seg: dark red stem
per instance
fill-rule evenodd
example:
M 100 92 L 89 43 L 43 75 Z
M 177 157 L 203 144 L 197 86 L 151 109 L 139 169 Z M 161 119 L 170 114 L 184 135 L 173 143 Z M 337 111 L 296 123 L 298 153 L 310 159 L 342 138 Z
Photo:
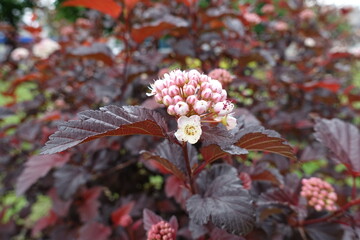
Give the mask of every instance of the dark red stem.
M 190 189 L 193 194 L 195 194 L 195 191 L 193 179 L 193 174 L 191 169 L 189 157 L 188 155 L 187 142 L 183 142 L 182 146 L 184 157 L 189 178 Z

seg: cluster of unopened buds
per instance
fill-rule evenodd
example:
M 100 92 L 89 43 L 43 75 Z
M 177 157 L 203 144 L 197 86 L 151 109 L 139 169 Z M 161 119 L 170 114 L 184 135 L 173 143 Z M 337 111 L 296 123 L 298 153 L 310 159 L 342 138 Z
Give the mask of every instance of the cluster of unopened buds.
M 221 82 L 222 85 L 225 86 L 229 84 L 233 81 L 233 75 L 232 77 L 231 73 L 224 69 L 218 68 L 216 69 L 215 69 L 210 72 L 209 72 L 208 76 Z
M 320 179 L 320 178 L 313 177 L 309 179 L 303 179 L 302 182 L 302 189 L 300 194 L 308 200 L 309 205 L 314 207 L 316 211 L 320 211 L 325 209 L 329 211 L 335 211 L 336 207 L 335 203 L 337 199 L 337 195 L 335 192 L 333 187 L 328 183 Z
M 178 119 L 178 131 L 174 134 L 178 140 L 184 142 L 188 142 L 192 144 L 196 143 L 199 139 L 202 133 L 201 126 L 201 122 L 218 123 L 225 125 L 227 129 L 233 129 L 236 125 L 236 119 L 231 115 L 234 108 L 234 104 L 227 100 L 227 92 L 223 88 L 221 82 L 210 77 L 195 70 L 186 71 L 174 70 L 167 74 L 164 74 L 163 78 L 157 80 L 150 86 L 151 92 L 147 96 L 154 96 L 156 102 L 166 105 L 168 114 L 174 116 Z
M 175 240 L 176 238 L 175 234 L 175 230 L 172 228 L 170 224 L 164 221 L 161 221 L 156 224 L 152 225 L 151 229 L 148 231 L 147 236 L 147 240 Z

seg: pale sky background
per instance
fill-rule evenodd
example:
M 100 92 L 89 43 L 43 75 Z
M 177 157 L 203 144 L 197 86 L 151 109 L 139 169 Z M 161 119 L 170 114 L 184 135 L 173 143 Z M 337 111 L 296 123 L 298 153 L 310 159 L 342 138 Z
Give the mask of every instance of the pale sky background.
M 360 7 L 360 0 L 319 0 L 320 3 L 329 4 L 340 6 L 347 6 Z

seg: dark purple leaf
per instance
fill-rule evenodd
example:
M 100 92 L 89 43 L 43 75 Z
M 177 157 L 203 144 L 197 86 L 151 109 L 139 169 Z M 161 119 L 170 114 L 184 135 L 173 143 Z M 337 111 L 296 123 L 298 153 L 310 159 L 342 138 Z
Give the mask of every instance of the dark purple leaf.
M 213 228 L 210 234 L 211 238 L 211 240 L 219 240 L 217 239 L 226 240 L 245 240 L 245 238 L 237 236 L 230 234 L 223 230 L 219 228 Z
M 251 180 L 256 181 L 268 181 L 278 185 L 282 185 L 284 184 L 284 180 L 282 175 L 281 174 L 278 170 L 278 169 L 271 167 L 268 163 L 264 162 L 259 162 L 261 163 L 257 163 L 250 173 L 251 179 Z
M 353 175 L 360 176 L 360 163 L 359 159 L 360 153 L 360 135 L 359 131 L 357 127 L 349 123 L 347 123 L 338 119 L 333 119 L 329 120 L 325 119 L 317 119 L 315 126 L 314 125 L 316 139 L 322 143 L 331 150 L 333 159 L 340 163 L 343 163 Z
M 227 164 L 219 164 L 211 167 L 210 170 L 201 172 L 196 181 L 199 190 L 199 194 L 194 195 L 189 199 L 187 201 L 186 206 L 191 220 L 198 224 L 203 225 L 211 222 L 216 226 L 227 231 L 228 233 L 239 235 L 246 234 L 251 231 L 254 224 L 254 209 L 250 195 L 243 187 L 237 173 L 236 169 Z
M 90 222 L 80 228 L 79 233 L 79 238 L 78 236 L 77 240 L 87 240 L 91 239 L 102 240 L 107 240 L 111 233 L 111 228 L 100 223 L 94 222 Z
M 191 237 L 192 235 L 193 239 L 197 239 L 206 234 L 207 232 L 208 234 L 208 230 L 205 226 L 195 223 L 194 221 L 190 220 L 189 223 L 189 228 L 188 226 L 190 233 L 191 231 Z
M 62 199 L 67 200 L 75 194 L 79 187 L 85 183 L 89 177 L 89 176 L 85 169 L 81 167 L 78 167 L 70 165 L 66 165 L 54 172 L 55 182 L 55 186 L 57 191 L 59 195 Z
M 5 118 L 14 114 L 14 112 L 9 109 L 2 107 L 0 107 L 0 120 L 4 119 Z
M 25 164 L 25 168 L 17 180 L 16 187 L 16 194 L 20 195 L 26 192 L 28 188 L 32 186 L 39 178 L 43 177 L 54 167 L 59 167 L 63 165 L 69 160 L 70 156 L 69 154 L 60 155 L 62 154 L 54 154 L 52 155 L 39 155 L 31 157 L 28 160 Z
M 49 154 L 63 151 L 76 145 L 106 136 L 119 136 L 139 134 L 156 136 L 161 137 L 165 137 L 168 129 L 165 121 L 161 115 L 154 111 L 140 107 L 130 106 L 116 107 L 118 106 L 107 106 L 95 111 L 90 110 L 79 113 L 79 120 L 73 120 L 66 122 L 60 123 L 58 131 L 50 136 L 49 140 L 46 145 L 42 150 L 42 154 Z
M 72 200 L 66 201 L 62 201 L 64 200 L 60 199 L 54 187 L 49 192 L 48 194 L 52 201 L 52 210 L 59 216 L 65 217 L 68 213 L 68 211 L 72 202 Z
M 74 57 L 78 57 L 85 58 L 94 59 L 102 61 L 106 64 L 111 66 L 113 63 L 113 55 L 110 48 L 105 44 L 101 43 L 95 43 L 90 46 L 81 46 L 74 48 L 68 49 L 68 52 L 69 56 Z
M 167 140 L 165 140 L 157 146 L 154 153 L 146 152 L 148 151 L 143 151 L 142 154 L 143 158 L 147 160 L 151 159 L 156 161 L 179 178 L 180 179 L 184 179 L 187 174 L 185 162 L 182 149 L 179 145 L 172 143 Z M 195 148 L 190 144 L 188 144 L 188 155 L 190 160 L 191 166 L 197 163 L 197 152 Z
M 144 209 L 143 212 L 143 220 L 144 228 L 147 232 L 148 231 L 151 229 L 152 225 L 156 224 L 164 219 L 162 219 L 162 218 L 150 210 L 148 209 Z
M 343 234 L 343 230 L 340 225 L 341 224 L 325 222 L 321 222 L 321 223 L 312 224 L 310 225 L 306 225 L 305 230 L 306 232 L 309 236 L 311 240 L 325 240 L 323 239 L 330 240 L 335 240 L 342 239 Z

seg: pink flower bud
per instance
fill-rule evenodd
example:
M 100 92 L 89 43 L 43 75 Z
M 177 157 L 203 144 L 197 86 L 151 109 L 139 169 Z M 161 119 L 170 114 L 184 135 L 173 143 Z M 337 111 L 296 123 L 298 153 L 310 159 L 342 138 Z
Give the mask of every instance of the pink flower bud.
M 200 79 L 201 74 L 196 70 L 194 68 L 192 71 L 191 69 L 188 73 L 188 77 L 190 81 L 193 81 L 198 82 Z
M 187 114 L 189 112 L 189 108 L 188 104 L 182 101 L 178 102 L 177 102 L 175 106 L 175 109 L 174 109 L 177 115 L 183 116 Z
M 222 98 L 222 95 L 218 93 L 213 93 L 212 95 L 212 99 L 214 103 L 216 103 L 221 102 Z
M 209 79 L 212 79 L 210 78 L 206 75 L 205 74 L 201 74 L 199 78 L 199 82 L 202 83 L 209 82 Z
M 211 80 L 210 83 L 210 87 L 213 92 L 221 93 L 222 91 L 222 87 L 221 83 L 217 80 Z
M 202 91 L 204 91 L 206 89 L 210 89 L 210 83 L 208 82 L 203 82 L 203 84 L 202 82 L 200 86 Z
M 227 91 L 223 89 L 221 93 L 221 101 L 225 101 L 227 98 Z
M 201 97 L 204 99 L 211 99 L 212 97 L 212 93 L 211 89 L 208 88 L 202 91 L 201 92 Z
M 156 102 L 158 103 L 162 103 L 162 96 L 160 94 L 156 94 L 154 97 Z
M 170 79 L 166 79 L 165 84 L 167 88 L 168 88 L 173 85 L 176 85 L 174 80 Z
M 262 12 L 266 14 L 270 14 L 274 12 L 275 11 L 275 7 L 271 4 L 265 4 L 261 9 Z
M 165 87 L 165 81 L 160 79 L 158 80 L 157 80 L 154 82 L 155 88 L 156 91 L 161 92 Z
M 187 85 L 191 85 L 195 87 L 195 89 L 198 85 L 198 82 L 193 80 L 189 80 L 189 83 L 188 81 Z
M 186 96 L 189 96 L 195 94 L 196 89 L 193 85 L 189 85 L 187 83 L 184 87 L 184 92 Z
M 207 102 L 203 100 L 200 100 L 196 102 L 194 106 L 194 109 L 196 113 L 200 115 L 201 114 L 202 114 L 208 110 L 208 102 Z
M 175 106 L 173 105 L 169 105 L 167 109 L 167 112 L 168 114 L 174 116 L 172 115 L 176 115 L 175 110 Z
M 161 95 L 164 96 L 168 95 L 168 88 L 163 88 L 161 92 Z
M 177 95 L 173 97 L 173 104 L 175 104 L 181 101 L 184 101 L 182 97 L 178 95 Z
M 167 95 L 163 97 L 162 101 L 164 105 L 169 106 L 169 105 L 173 104 L 173 99 L 168 95 Z
M 322 206 L 320 205 L 315 205 L 315 207 L 314 207 L 317 211 L 321 211 L 322 210 Z
M 300 19 L 305 20 L 310 20 L 314 18 L 315 17 L 315 13 L 310 9 L 306 9 L 302 11 L 302 13 L 301 11 L 299 15 Z
M 337 201 L 337 196 L 335 192 L 331 192 L 328 194 L 328 198 L 335 201 L 336 199 Z
M 195 95 L 190 95 L 192 96 L 188 96 L 186 99 L 186 102 L 190 105 L 194 105 L 198 100 L 197 96 Z
M 173 97 L 179 94 L 180 92 L 179 87 L 175 85 L 173 85 L 169 87 L 168 90 L 168 94 L 172 97 Z

